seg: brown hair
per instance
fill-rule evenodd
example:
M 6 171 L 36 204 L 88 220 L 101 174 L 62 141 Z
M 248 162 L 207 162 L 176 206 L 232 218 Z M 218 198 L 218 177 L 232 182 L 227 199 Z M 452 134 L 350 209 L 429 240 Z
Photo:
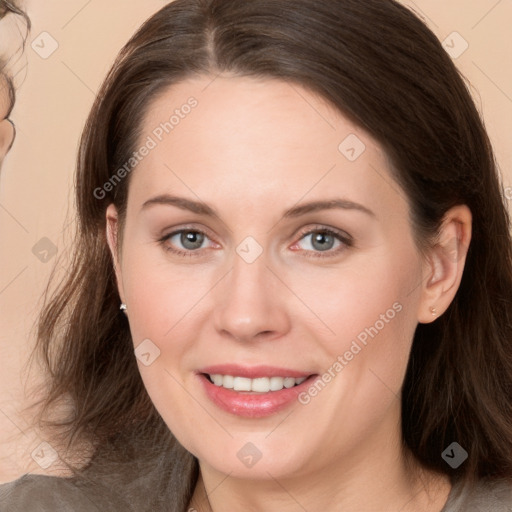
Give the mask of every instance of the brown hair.
M 396 178 L 409 200 L 418 247 L 428 247 L 449 207 L 466 203 L 473 214 L 473 235 L 460 288 L 446 313 L 433 323 L 417 327 L 402 392 L 402 442 L 422 466 L 472 483 L 483 477 L 512 479 L 512 246 L 509 220 L 491 145 L 482 122 L 462 78 L 435 35 L 409 10 L 393 0 L 175 0 L 146 21 L 121 51 L 98 94 L 85 127 L 79 151 L 76 178 L 78 232 L 68 278 L 48 300 L 39 322 L 38 345 L 49 374 L 49 390 L 42 410 L 45 415 L 64 397 L 73 405 L 69 418 L 50 422 L 69 436 L 69 447 L 80 437 L 93 441 L 96 451 L 86 470 L 98 474 L 121 474 L 125 464 L 149 471 L 153 460 L 160 461 L 154 484 L 171 511 L 185 511 L 198 476 L 198 461 L 174 439 L 153 405 L 143 385 L 134 356 L 128 323 L 119 310 L 119 297 L 105 233 L 105 209 L 114 202 L 123 217 L 126 205 L 129 175 L 99 201 L 94 194 L 129 159 L 136 146 L 144 114 L 151 101 L 166 88 L 189 77 L 225 72 L 240 76 L 277 79 L 299 84 L 321 97 L 376 138 L 389 156 Z M 454 440 L 468 452 L 468 459 L 457 469 L 451 469 L 440 455 Z M 159 503 L 148 504 L 148 509 L 159 510 Z

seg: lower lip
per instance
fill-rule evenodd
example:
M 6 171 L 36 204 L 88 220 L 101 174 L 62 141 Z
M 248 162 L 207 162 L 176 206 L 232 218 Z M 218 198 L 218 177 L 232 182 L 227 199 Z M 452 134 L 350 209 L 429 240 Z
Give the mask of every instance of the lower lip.
M 297 396 L 311 384 L 318 376 L 314 375 L 309 377 L 300 384 L 291 388 L 284 388 L 278 391 L 273 391 L 265 393 L 245 392 L 240 392 L 214 385 L 204 374 L 199 374 L 198 376 L 202 382 L 206 393 L 210 400 L 221 409 L 229 413 L 239 416 L 251 418 L 259 418 L 269 416 L 278 412 L 284 409 L 297 399 Z

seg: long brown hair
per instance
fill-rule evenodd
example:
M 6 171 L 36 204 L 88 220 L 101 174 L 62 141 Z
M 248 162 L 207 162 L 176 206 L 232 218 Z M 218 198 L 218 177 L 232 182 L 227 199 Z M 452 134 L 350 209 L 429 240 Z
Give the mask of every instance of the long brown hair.
M 512 479 L 512 247 L 509 219 L 492 148 L 482 122 L 462 78 L 437 38 L 409 9 L 392 0 L 175 0 L 148 19 L 122 50 L 100 90 L 83 131 L 76 171 L 77 234 L 69 276 L 48 299 L 38 325 L 38 347 L 49 374 L 49 390 L 41 411 L 44 417 L 64 398 L 73 411 L 64 419 L 49 421 L 69 438 L 69 448 L 80 438 L 89 439 L 97 449 L 86 469 L 75 467 L 76 474 L 121 474 L 124 466 L 150 469 L 152 460 L 160 461 L 153 488 L 172 511 L 185 511 L 198 476 L 198 461 L 174 439 L 147 395 L 135 361 L 128 323 L 121 313 L 112 262 L 105 236 L 105 209 L 113 202 L 123 216 L 126 205 L 129 176 L 98 200 L 96 193 L 133 154 L 145 111 L 153 98 L 166 88 L 189 77 L 222 72 L 251 77 L 281 79 L 310 89 L 376 138 L 389 156 L 395 176 L 409 201 L 418 247 L 428 247 L 449 207 L 466 203 L 473 214 L 473 235 L 460 288 L 446 313 L 433 323 L 417 325 L 402 394 L 402 443 L 421 465 L 467 483 L 486 477 Z M 455 440 L 468 452 L 468 459 L 456 470 L 447 465 L 440 453 Z M 148 509 L 158 510 L 161 505 L 148 503 Z

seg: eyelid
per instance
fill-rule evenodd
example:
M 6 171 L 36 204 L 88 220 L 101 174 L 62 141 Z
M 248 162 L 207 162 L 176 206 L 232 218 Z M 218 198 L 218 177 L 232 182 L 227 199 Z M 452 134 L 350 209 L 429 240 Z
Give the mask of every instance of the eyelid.
M 186 225 L 179 226 L 164 230 L 162 231 L 168 233 L 161 236 L 168 237 L 174 235 L 183 231 L 192 231 L 202 233 L 211 237 L 211 233 L 209 229 L 203 227 L 199 227 L 193 224 L 184 224 Z
M 319 232 L 329 232 L 337 236 L 346 241 L 353 241 L 353 237 L 346 232 L 342 230 L 325 225 L 321 224 L 316 224 L 318 225 L 309 226 L 298 231 L 298 236 L 302 237 L 309 234 Z

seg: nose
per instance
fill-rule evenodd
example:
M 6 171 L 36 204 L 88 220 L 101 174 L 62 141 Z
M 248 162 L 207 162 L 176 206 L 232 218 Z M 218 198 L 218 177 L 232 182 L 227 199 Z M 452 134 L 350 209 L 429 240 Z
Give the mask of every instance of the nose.
M 248 263 L 236 253 L 234 259 L 233 268 L 223 280 L 222 284 L 215 289 L 214 323 L 217 331 L 223 337 L 230 337 L 241 342 L 250 342 L 276 339 L 284 335 L 290 328 L 290 315 L 287 309 L 291 302 L 290 293 L 267 264 L 264 253 L 255 262 Z

